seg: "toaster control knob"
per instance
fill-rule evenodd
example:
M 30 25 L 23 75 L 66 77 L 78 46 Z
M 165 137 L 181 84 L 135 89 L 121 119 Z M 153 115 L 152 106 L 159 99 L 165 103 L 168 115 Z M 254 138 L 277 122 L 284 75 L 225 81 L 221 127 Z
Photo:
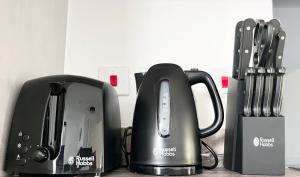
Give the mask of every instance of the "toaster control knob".
M 24 140 L 22 141 L 29 141 L 30 137 L 29 135 L 23 135 L 22 139 Z
M 26 154 L 28 151 L 29 150 L 27 146 L 23 146 L 21 149 L 21 153 L 24 154 Z
M 49 154 L 47 149 L 43 148 L 41 148 L 33 152 L 32 157 L 35 161 L 39 162 L 43 162 L 47 160 L 49 158 Z
M 17 159 L 17 164 L 20 166 L 24 166 L 26 163 L 27 162 L 26 159 L 22 158 L 18 160 Z

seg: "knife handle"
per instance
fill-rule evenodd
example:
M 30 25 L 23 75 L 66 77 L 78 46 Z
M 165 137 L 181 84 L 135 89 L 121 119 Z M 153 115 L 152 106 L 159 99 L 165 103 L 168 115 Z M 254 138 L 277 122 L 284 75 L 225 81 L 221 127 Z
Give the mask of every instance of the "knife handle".
M 276 70 L 275 93 L 273 100 L 272 109 L 273 107 L 272 113 L 273 111 L 273 115 L 277 117 L 280 116 L 281 112 L 282 100 L 283 80 L 284 75 L 286 71 L 287 70 L 283 67 L 281 67 Z
M 263 47 L 263 45 L 261 45 L 262 40 L 262 36 L 265 24 L 265 21 L 263 20 L 257 20 L 256 23 L 257 23 L 254 31 L 253 52 L 254 52 L 253 57 L 253 64 L 254 66 L 258 66 L 260 57 L 261 50 Z
M 276 68 L 276 61 L 274 59 L 276 55 L 277 52 L 280 52 L 277 50 L 278 48 L 279 37 L 280 38 L 278 35 L 282 29 L 281 29 L 279 20 L 275 19 L 273 19 L 268 22 L 270 24 L 272 24 L 273 28 L 273 38 L 271 44 L 270 49 L 267 56 L 268 58 L 266 63 L 266 67 L 271 67 Z
M 268 117 L 271 116 L 271 104 L 273 92 L 274 77 L 275 73 L 275 69 L 272 67 L 270 67 L 266 69 L 265 80 L 264 88 L 263 101 L 263 106 L 262 111 L 264 116 Z
M 245 86 L 246 92 L 245 90 L 244 105 L 243 112 L 245 116 L 251 116 L 252 113 L 251 108 L 253 95 L 254 83 L 255 69 L 251 67 L 248 67 L 245 74 Z
M 286 34 L 285 32 L 281 30 L 277 35 L 277 43 L 274 60 L 275 66 L 276 68 L 280 68 L 282 65 L 283 52 L 285 43 Z
M 258 67 L 255 76 L 255 89 L 253 101 L 252 109 L 254 116 L 258 117 L 261 116 L 262 97 L 264 88 L 264 82 L 265 68 L 263 67 Z
M 270 23 L 268 21 L 263 28 L 263 32 L 261 41 L 261 45 L 263 45 L 260 52 L 259 57 L 260 60 L 258 66 L 261 67 L 266 67 L 267 64 L 270 57 L 269 57 L 271 49 L 272 41 L 273 43 L 274 29 L 273 31 L 274 26 Z
M 256 22 L 252 19 L 246 19 L 244 22 L 243 29 L 242 27 L 241 45 L 241 49 L 239 55 L 240 59 L 239 64 L 239 72 L 238 79 L 244 79 L 245 73 L 249 65 L 252 54 L 253 42 L 253 37 L 254 29 L 256 25 Z
M 241 42 L 241 38 L 242 32 L 244 21 L 239 21 L 236 26 L 235 33 L 234 51 L 233 67 L 232 78 L 238 78 L 239 66 L 240 58 Z

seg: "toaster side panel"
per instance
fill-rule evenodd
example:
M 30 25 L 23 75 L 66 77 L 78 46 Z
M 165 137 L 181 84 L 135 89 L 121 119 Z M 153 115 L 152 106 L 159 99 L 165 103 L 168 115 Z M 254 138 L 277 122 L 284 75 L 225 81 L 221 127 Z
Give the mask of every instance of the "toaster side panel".
M 121 124 L 120 113 L 118 97 L 116 92 L 114 88 L 108 84 L 104 84 L 104 95 L 103 99 L 104 105 L 103 103 L 104 109 L 104 171 L 106 172 L 121 167 L 122 158 L 121 143 Z

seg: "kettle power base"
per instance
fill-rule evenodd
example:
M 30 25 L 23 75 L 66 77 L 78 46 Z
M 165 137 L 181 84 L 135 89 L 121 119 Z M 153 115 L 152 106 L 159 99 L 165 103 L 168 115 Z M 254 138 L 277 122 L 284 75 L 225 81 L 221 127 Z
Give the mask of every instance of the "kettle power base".
M 132 172 L 136 172 L 142 174 L 160 176 L 180 176 L 193 175 L 202 173 L 202 167 L 198 166 L 191 166 L 173 167 L 162 167 L 143 165 L 131 165 L 130 167 L 130 171 Z

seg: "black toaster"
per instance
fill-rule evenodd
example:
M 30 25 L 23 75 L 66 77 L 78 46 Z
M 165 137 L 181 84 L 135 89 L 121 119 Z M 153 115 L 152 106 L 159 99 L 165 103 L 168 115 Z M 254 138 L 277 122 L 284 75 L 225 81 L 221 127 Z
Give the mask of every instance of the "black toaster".
M 121 129 L 119 105 L 117 94 L 113 87 L 106 83 L 99 81 L 83 77 L 67 75 L 59 75 L 57 76 L 50 76 L 27 81 L 23 86 L 21 90 L 15 107 L 7 148 L 5 170 L 8 174 L 37 174 L 48 175 L 93 174 L 98 175 L 117 168 L 121 166 Z

